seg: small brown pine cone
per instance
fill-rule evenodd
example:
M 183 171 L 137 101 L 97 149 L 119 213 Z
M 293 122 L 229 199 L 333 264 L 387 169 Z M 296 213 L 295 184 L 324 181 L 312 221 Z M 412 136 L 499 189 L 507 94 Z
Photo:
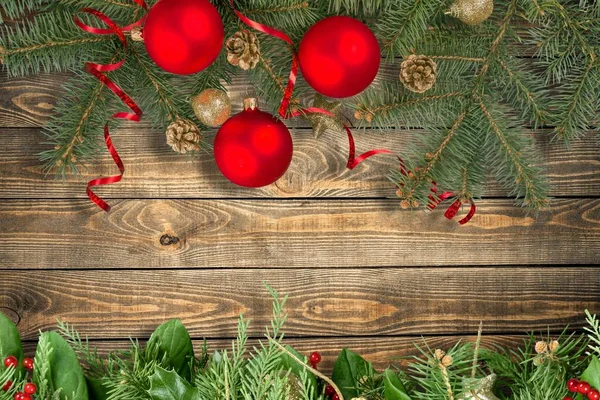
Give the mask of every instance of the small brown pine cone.
M 3 64 L 4 63 L 4 59 L 5 49 L 4 47 L 0 46 L 0 64 Z
M 400 69 L 400 80 L 406 88 L 414 92 L 422 93 L 432 88 L 436 81 L 437 65 L 431 58 L 423 55 L 417 55 L 411 54 L 406 60 L 402 62 Z
M 448 355 L 445 355 L 440 361 L 441 365 L 445 367 L 448 367 L 452 365 L 453 361 L 453 360 L 452 356 Z
M 439 361 L 441 361 L 444 356 L 446 355 L 445 351 L 444 351 L 440 349 L 436 349 L 434 353 L 434 357 Z
M 554 353 L 559 347 L 560 345 L 558 341 L 556 340 L 552 340 L 549 345 L 549 349 L 550 353 Z
M 199 143 L 201 139 L 201 135 L 199 130 L 191 121 L 179 119 L 169 125 L 166 131 L 167 144 L 171 146 L 174 151 L 184 154 L 191 151 L 195 151 L 200 149 Z
M 140 26 L 136 26 L 131 29 L 131 37 L 133 41 L 142 42 L 144 41 L 143 36 L 143 32 L 141 27 Z
M 260 59 L 260 49 L 258 37 L 254 33 L 247 30 L 243 30 L 237 32 L 227 40 L 226 44 L 227 54 L 227 61 L 234 66 L 239 66 L 241 69 L 246 70 L 255 68 Z
M 535 350 L 537 354 L 542 354 L 547 352 L 548 348 L 548 343 L 544 341 L 537 341 L 535 345 Z

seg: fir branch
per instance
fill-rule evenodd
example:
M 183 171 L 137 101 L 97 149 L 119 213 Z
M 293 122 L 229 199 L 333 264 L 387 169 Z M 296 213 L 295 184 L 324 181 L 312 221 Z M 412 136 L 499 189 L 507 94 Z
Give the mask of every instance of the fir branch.
M 106 363 L 98 354 L 96 349 L 90 348 L 89 342 L 87 337 L 83 340 L 77 330 L 72 326 L 59 320 L 57 323 L 58 331 L 66 340 L 78 356 L 79 360 L 85 368 L 87 373 L 96 378 L 100 378 L 109 373 Z
M 107 60 L 113 54 L 109 54 L 103 49 L 110 48 L 115 39 L 109 35 L 93 36 L 83 31 L 74 24 L 72 13 L 67 10 L 59 9 L 55 12 L 38 15 L 32 20 L 11 28 L 5 27 L 3 33 L 0 37 L 0 46 L 4 49 L 2 53 L 4 60 L 3 66 L 8 72 L 9 76 L 19 76 L 44 72 L 62 72 L 81 67 L 88 57 L 97 60 Z
M 547 189 L 545 184 L 536 179 L 540 172 L 525 157 L 527 149 L 516 141 L 509 138 L 510 130 L 501 128 L 499 119 L 493 116 L 489 109 L 481 97 L 476 96 L 480 108 L 497 140 L 501 145 L 501 152 L 502 156 L 497 160 L 507 160 L 510 162 L 508 170 L 513 176 L 515 186 L 524 189 L 518 193 L 524 197 L 524 203 L 528 206 L 536 210 L 544 208 L 548 205 Z M 515 132 L 515 139 L 524 136 L 519 132 Z

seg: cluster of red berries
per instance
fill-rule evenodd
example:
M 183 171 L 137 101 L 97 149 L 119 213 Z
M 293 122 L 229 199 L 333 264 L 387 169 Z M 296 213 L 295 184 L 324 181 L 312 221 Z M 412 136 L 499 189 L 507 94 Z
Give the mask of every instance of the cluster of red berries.
M 312 368 L 317 369 L 317 365 L 321 362 L 322 358 L 320 353 L 316 352 L 314 352 L 309 355 L 309 362 Z M 325 388 L 325 395 L 332 400 L 340 400 L 339 396 L 331 385 L 327 385 Z
M 590 384 L 584 381 L 579 381 L 576 379 L 570 379 L 567 383 L 567 387 L 569 391 L 575 393 L 579 393 L 585 396 L 590 400 L 600 400 L 600 391 L 592 388 Z M 573 400 L 573 398 L 569 396 L 565 396 L 563 400 Z
M 332 400 L 340 400 L 339 396 L 331 385 L 327 385 L 325 388 L 325 395 L 331 399 Z
M 37 392 L 37 386 L 33 383 L 29 382 L 24 385 L 22 392 L 17 392 L 14 396 L 14 400 L 32 400 L 32 396 Z M 7 356 L 4 361 L 4 366 L 7 368 L 16 368 L 18 365 L 18 361 L 16 357 L 12 356 Z M 23 367 L 29 371 L 32 371 L 34 366 L 33 359 L 29 358 L 23 358 Z M 9 380 L 2 388 L 5 392 L 9 391 L 13 384 L 13 382 Z

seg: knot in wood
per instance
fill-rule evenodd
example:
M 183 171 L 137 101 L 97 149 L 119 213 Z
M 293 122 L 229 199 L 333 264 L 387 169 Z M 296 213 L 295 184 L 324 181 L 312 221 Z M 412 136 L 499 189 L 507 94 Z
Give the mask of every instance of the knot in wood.
M 167 246 L 179 243 L 180 239 L 178 237 L 167 234 L 165 234 L 161 236 L 160 240 L 160 244 L 164 246 Z

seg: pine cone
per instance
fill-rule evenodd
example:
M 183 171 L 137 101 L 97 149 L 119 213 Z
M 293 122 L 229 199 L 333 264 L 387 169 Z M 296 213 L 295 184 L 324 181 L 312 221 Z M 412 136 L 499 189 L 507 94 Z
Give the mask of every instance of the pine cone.
M 173 150 L 182 154 L 185 154 L 189 151 L 195 151 L 200 149 L 199 143 L 201 139 L 201 135 L 199 130 L 191 121 L 179 119 L 169 125 L 166 131 L 167 144 L 171 146 Z
M 141 27 L 139 26 L 135 26 L 131 29 L 130 34 L 131 32 L 131 37 L 133 41 L 142 42 L 144 41 L 143 36 L 143 31 Z
M 255 68 L 259 61 L 260 57 L 260 48 L 258 39 L 256 35 L 248 30 L 243 30 L 237 32 L 226 41 L 227 55 L 227 61 L 231 64 L 239 67 L 244 70 L 252 69 Z
M 544 341 L 537 341 L 535 345 L 535 350 L 537 354 L 542 354 L 547 352 L 548 350 L 548 343 Z
M 417 55 L 411 54 L 406 60 L 402 62 L 400 70 L 400 79 L 406 88 L 414 92 L 422 93 L 430 89 L 436 82 L 437 64 L 429 57 L 422 55 Z

